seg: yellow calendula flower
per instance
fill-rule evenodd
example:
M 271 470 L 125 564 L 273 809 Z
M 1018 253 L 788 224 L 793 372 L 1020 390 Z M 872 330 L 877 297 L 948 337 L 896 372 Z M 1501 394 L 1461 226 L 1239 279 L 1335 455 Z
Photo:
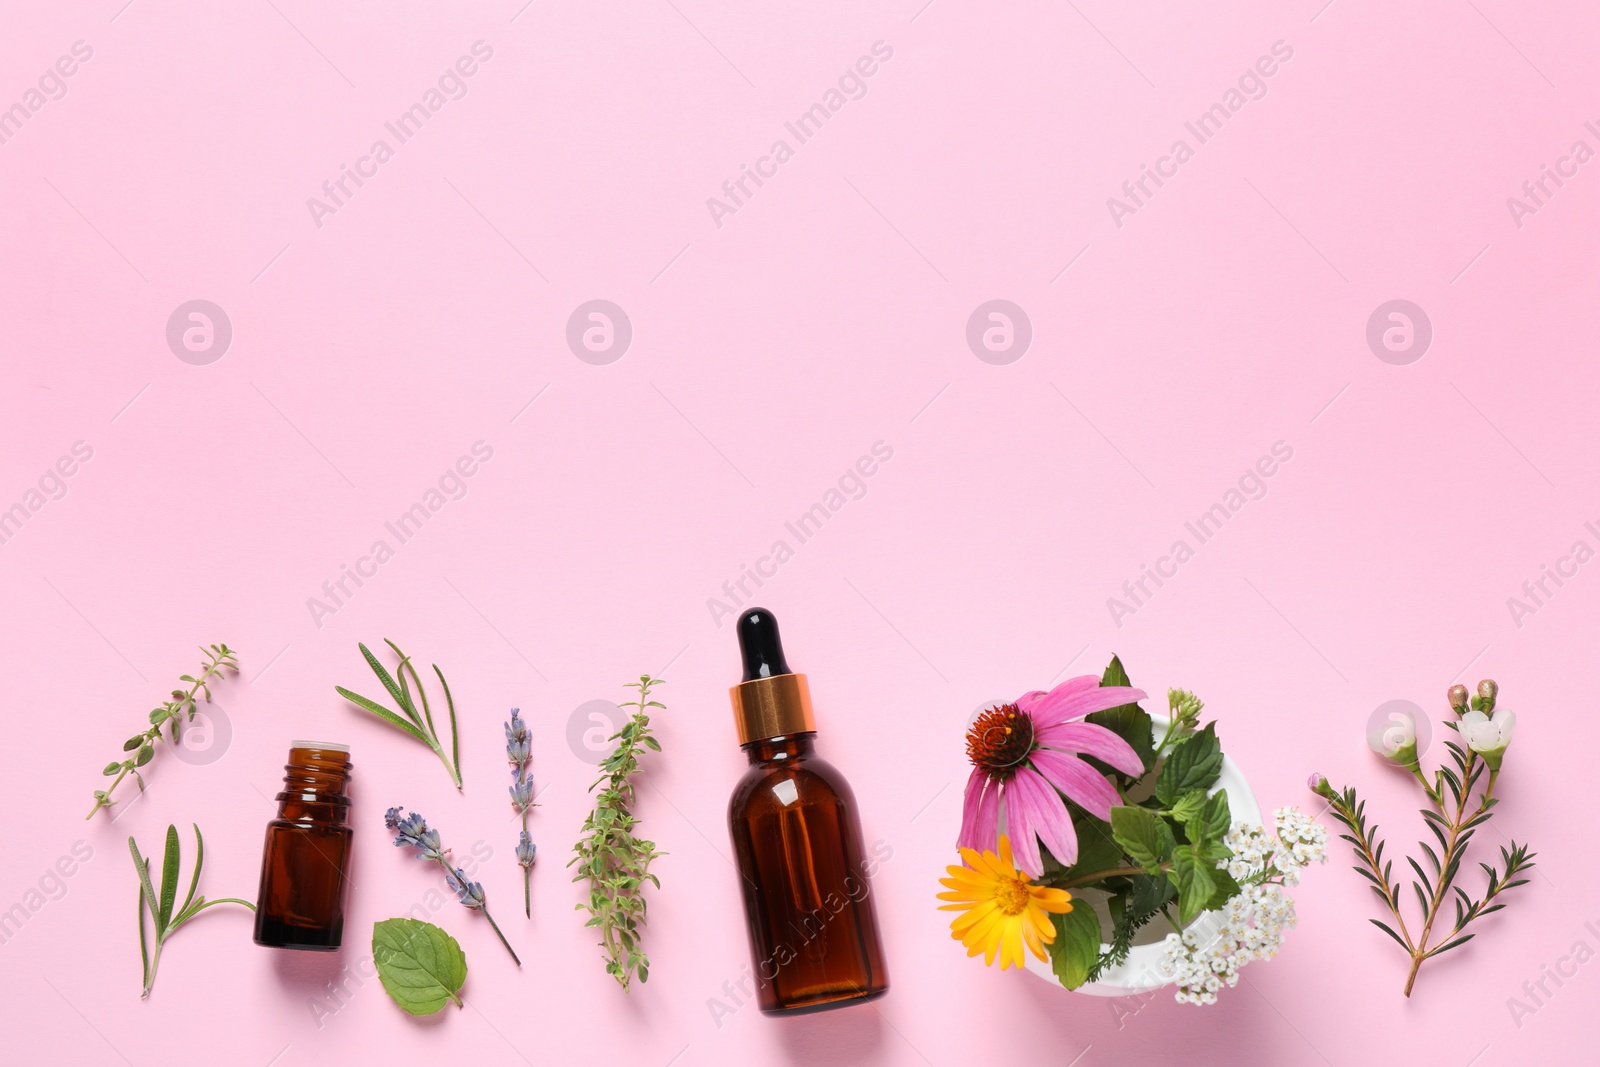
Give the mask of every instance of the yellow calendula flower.
M 993 965 L 998 955 L 1001 968 L 1024 966 L 1024 944 L 1041 960 L 1047 959 L 1044 946 L 1053 942 L 1055 934 L 1049 913 L 1063 914 L 1072 911 L 1071 896 L 1066 890 L 1032 884 L 1028 876 L 1015 866 L 1009 839 L 1001 834 L 998 840 L 999 854 L 960 848 L 964 866 L 947 866 L 949 877 L 939 881 L 950 891 L 938 894 L 939 899 L 953 902 L 939 906 L 943 909 L 962 912 L 951 924 L 952 936 L 967 947 L 969 957 L 984 953 L 986 965 Z

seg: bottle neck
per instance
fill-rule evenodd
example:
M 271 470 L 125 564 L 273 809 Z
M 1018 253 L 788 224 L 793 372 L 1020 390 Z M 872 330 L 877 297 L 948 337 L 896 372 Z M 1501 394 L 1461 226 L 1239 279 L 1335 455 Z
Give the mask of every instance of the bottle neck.
M 283 789 L 276 796 L 279 806 L 279 819 L 343 825 L 346 821 L 351 800 L 345 794 L 351 766 L 348 753 L 331 749 L 292 748 L 285 769 Z
M 803 759 L 812 755 L 814 751 L 815 731 L 755 740 L 742 746 L 752 765 L 767 764 L 781 764 L 787 761 Z

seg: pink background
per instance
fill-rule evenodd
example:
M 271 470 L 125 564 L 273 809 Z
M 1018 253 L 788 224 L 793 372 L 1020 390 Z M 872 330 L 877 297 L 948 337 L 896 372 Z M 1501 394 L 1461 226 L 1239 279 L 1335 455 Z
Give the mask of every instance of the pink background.
M 19 102 L 78 40 L 94 52 L 0 147 L 0 305 L 7 383 L 0 415 L 0 508 L 19 503 L 80 440 L 94 453 L 0 548 L 10 795 L 0 906 L 26 913 L 0 947 L 0 1004 L 29 1055 L 72 1063 L 534 1062 L 951 1064 L 1007 1056 L 1042 1063 L 1350 1064 L 1579 1062 L 1600 990 L 1600 964 L 1588 964 L 1518 1020 L 1507 1003 L 1582 942 L 1600 949 L 1600 898 L 1574 783 L 1600 735 L 1589 708 L 1600 564 L 1590 564 L 1520 621 L 1506 602 L 1581 539 L 1600 549 L 1594 346 L 1600 163 L 1590 162 L 1519 226 L 1506 202 L 1600 123 L 1599 16 L 1589 5 L 1476 0 L 1198 4 L 827 2 L 758 13 L 697 0 L 618 4 L 196 4 L 9 5 L 0 34 L 0 107 Z M 1309 770 L 1363 784 L 1396 849 L 1423 833 L 1413 793 L 1368 754 L 1361 733 L 1374 707 L 1400 697 L 1442 712 L 1447 685 L 1493 675 L 1521 719 L 1487 849 L 1512 834 L 1541 853 L 1533 882 L 1466 947 L 1425 967 L 1413 1000 L 1343 847 L 1297 891 L 1301 926 L 1214 1009 L 1083 997 L 966 960 L 932 899 L 958 824 L 964 722 L 979 705 L 1100 666 L 1115 651 L 1147 689 L 1201 692 L 1264 807 L 1305 803 Z M 748 961 L 723 818 L 741 764 L 724 691 L 737 675 L 732 637 L 706 604 L 782 538 L 795 552 L 762 589 L 817 697 L 823 751 L 854 781 L 868 837 L 894 849 L 875 883 L 894 989 L 875 1006 L 786 1021 L 710 1010 Z M 167 822 L 203 824 L 208 894 L 251 896 L 287 742 L 302 736 L 349 741 L 358 773 L 352 923 L 341 957 L 305 958 L 253 947 L 242 909 L 212 911 L 169 944 L 154 995 L 141 1004 L 128 833 L 154 850 Z M 666 856 L 650 906 L 651 982 L 624 996 L 605 975 L 564 870 L 593 771 L 566 743 L 573 710 L 648 670 L 669 679 L 638 811 Z M 492 849 L 480 877 L 525 966 L 516 972 L 481 920 L 452 904 L 434 916 L 468 951 L 467 1009 L 415 1022 L 361 974 L 371 922 L 412 908 L 434 884 L 380 829 L 390 803 L 422 810 L 458 850 Z M 83 822 L 100 766 L 211 641 L 241 649 L 244 672 L 216 689 L 233 738 L 210 764 L 159 754 L 141 800 Z M 462 705 L 465 795 L 421 747 L 342 704 L 332 686 L 376 689 L 355 648 L 388 637 L 446 670 Z M 1120 228 L 1105 204 L 1281 40 L 1293 57 Z M 1294 450 L 1265 487 L 1133 614 L 1115 621 L 1106 605 L 1279 440 Z M 893 57 L 719 227 L 705 204 L 881 40 Z M 493 58 L 319 228 L 307 205 L 480 40 Z M 368 550 L 478 440 L 494 457 L 335 613 L 314 621 L 306 602 Z M 515 704 L 531 719 L 540 795 L 534 917 L 522 918 L 498 725 Z M 1031 320 L 1032 346 L 1009 366 L 982 362 L 966 344 L 967 317 L 989 299 L 1013 300 Z M 591 366 L 567 348 L 567 317 L 597 297 L 625 308 L 634 338 L 620 361 Z M 221 305 L 234 333 L 221 360 L 191 366 L 167 346 L 168 316 L 193 298 Z M 1374 308 L 1399 298 L 1424 308 L 1434 340 L 1409 366 L 1377 359 L 1364 334 Z M 881 440 L 893 454 L 808 544 L 784 531 Z M 47 875 L 77 844 L 93 856 L 58 883 Z

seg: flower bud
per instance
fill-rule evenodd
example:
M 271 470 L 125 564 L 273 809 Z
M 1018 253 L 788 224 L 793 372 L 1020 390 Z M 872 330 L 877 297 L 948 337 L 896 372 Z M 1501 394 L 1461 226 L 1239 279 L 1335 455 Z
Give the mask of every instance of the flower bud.
M 1457 684 L 1450 687 L 1448 691 L 1448 699 L 1451 707 L 1459 711 L 1467 706 L 1469 697 L 1468 691 L 1464 685 Z
M 1314 772 L 1308 779 L 1307 784 L 1311 791 L 1330 800 L 1334 798 L 1336 794 L 1325 776 L 1319 772 Z
M 1478 707 L 1485 711 L 1491 711 L 1494 707 L 1498 692 L 1498 685 L 1493 679 L 1485 679 L 1479 682 L 1478 689 L 1479 702 Z
M 1384 759 L 1411 770 L 1419 768 L 1416 723 L 1409 713 L 1402 711 L 1391 711 L 1387 723 L 1374 723 L 1369 731 L 1367 740 L 1373 751 Z

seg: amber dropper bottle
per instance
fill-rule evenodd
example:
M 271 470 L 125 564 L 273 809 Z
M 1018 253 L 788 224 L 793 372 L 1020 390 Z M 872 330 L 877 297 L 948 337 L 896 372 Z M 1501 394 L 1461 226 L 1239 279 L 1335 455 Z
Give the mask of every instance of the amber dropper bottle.
M 282 790 L 277 796 L 279 814 L 267 826 L 253 940 L 264 946 L 309 950 L 335 950 L 341 945 L 345 896 L 352 837 L 347 817 L 351 802 L 345 793 L 351 767 L 347 746 L 295 740 L 291 747 Z
M 881 853 L 865 854 L 852 791 L 840 772 L 814 754 L 815 726 L 806 676 L 791 672 L 785 660 L 775 619 L 766 609 L 752 608 L 742 614 L 736 626 L 744 665 L 743 680 L 730 690 L 739 740 L 751 764 L 733 792 L 728 820 L 741 880 L 758 1004 L 762 1012 L 787 1014 L 824 1009 L 876 997 L 889 987 L 868 880 Z

